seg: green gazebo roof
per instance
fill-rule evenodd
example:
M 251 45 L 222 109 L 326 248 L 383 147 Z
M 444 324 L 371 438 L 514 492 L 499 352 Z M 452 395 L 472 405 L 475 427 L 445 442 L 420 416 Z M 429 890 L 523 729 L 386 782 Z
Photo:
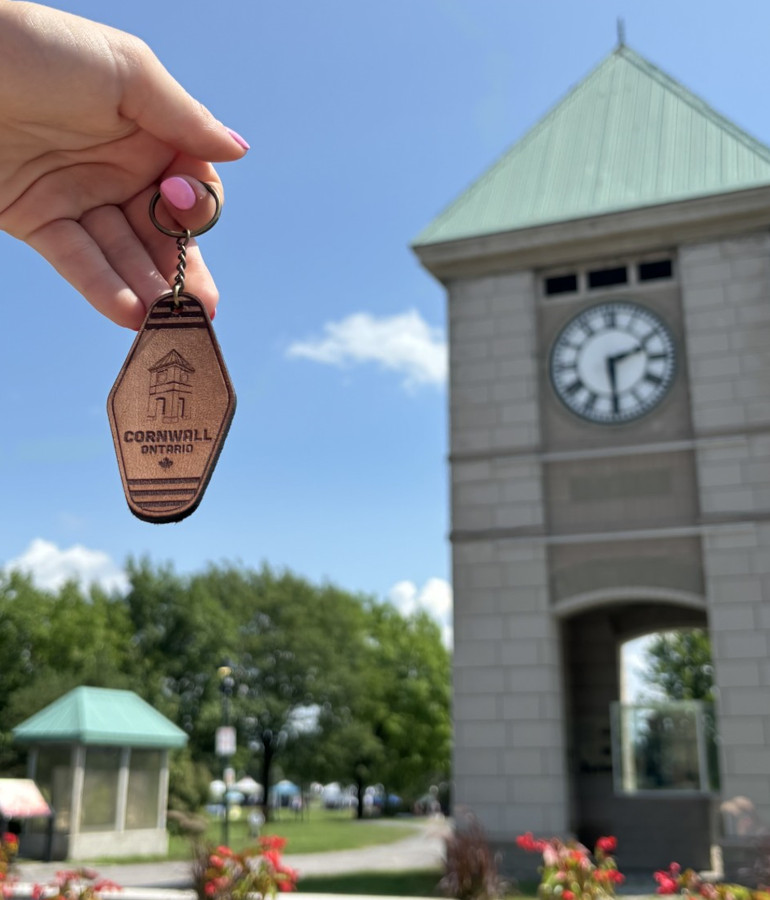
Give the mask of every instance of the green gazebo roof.
M 129 747 L 149 747 L 168 748 L 183 747 L 188 740 L 185 733 L 137 695 L 130 691 L 88 687 L 80 687 L 71 691 L 13 729 L 14 738 L 21 743 L 80 743 L 94 745 L 113 745 Z
M 626 46 L 620 45 L 475 183 L 418 235 L 414 243 L 417 247 L 544 225 L 770 184 L 770 149 L 744 132 L 665 73 Z

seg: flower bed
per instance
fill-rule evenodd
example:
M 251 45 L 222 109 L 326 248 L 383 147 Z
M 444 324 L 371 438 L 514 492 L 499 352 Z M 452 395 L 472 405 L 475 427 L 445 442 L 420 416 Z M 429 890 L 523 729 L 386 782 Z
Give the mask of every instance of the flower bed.
M 619 871 L 612 855 L 617 847 L 617 839 L 610 836 L 598 838 L 593 854 L 583 845 L 576 841 L 562 841 L 556 838 L 545 840 L 536 838 L 529 832 L 516 838 L 517 845 L 524 851 L 542 853 L 544 865 L 540 867 L 541 879 L 537 894 L 543 900 L 604 900 L 615 896 L 615 887 L 623 883 L 624 877 Z

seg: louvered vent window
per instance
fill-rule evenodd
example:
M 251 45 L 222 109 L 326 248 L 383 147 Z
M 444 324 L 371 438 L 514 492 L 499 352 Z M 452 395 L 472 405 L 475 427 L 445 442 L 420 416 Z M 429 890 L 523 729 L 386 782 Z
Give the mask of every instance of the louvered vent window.
M 672 278 L 673 272 L 672 259 L 662 259 L 640 263 L 637 271 L 639 283 L 640 282 Z
M 593 289 L 624 284 L 628 283 L 628 271 L 626 266 L 608 268 L 593 270 L 588 272 L 588 285 L 589 289 Z
M 574 294 L 579 296 L 614 287 L 632 287 L 649 283 L 674 279 L 674 263 L 672 257 L 651 257 L 640 261 L 630 260 L 625 264 L 591 268 L 577 268 L 572 271 L 557 271 L 553 274 L 544 274 L 541 284 L 544 297 L 555 297 Z
M 578 286 L 578 279 L 575 273 L 567 274 L 546 278 L 544 283 L 546 295 L 552 295 L 577 292 Z

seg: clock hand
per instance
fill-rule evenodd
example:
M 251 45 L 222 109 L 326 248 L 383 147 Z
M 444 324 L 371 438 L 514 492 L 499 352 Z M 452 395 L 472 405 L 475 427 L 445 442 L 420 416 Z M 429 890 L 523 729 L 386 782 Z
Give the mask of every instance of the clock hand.
M 637 345 L 636 347 L 619 354 L 617 354 L 609 358 L 614 364 L 627 358 L 643 350 L 642 345 Z
M 619 399 L 617 390 L 616 371 L 616 357 L 608 357 L 605 361 L 607 368 L 608 379 L 609 379 L 612 398 L 612 403 L 613 413 L 617 414 L 619 411 Z

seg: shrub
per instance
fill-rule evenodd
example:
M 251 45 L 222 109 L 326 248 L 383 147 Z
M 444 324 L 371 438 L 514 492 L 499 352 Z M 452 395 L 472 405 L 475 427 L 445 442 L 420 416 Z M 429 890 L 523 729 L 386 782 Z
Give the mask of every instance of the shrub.
M 487 836 L 483 828 L 475 817 L 466 814 L 464 826 L 455 830 L 445 841 L 445 872 L 438 885 L 440 892 L 446 896 L 462 900 L 495 900 L 505 893 L 505 883 L 501 878 L 498 871 L 498 860 L 489 847 Z

